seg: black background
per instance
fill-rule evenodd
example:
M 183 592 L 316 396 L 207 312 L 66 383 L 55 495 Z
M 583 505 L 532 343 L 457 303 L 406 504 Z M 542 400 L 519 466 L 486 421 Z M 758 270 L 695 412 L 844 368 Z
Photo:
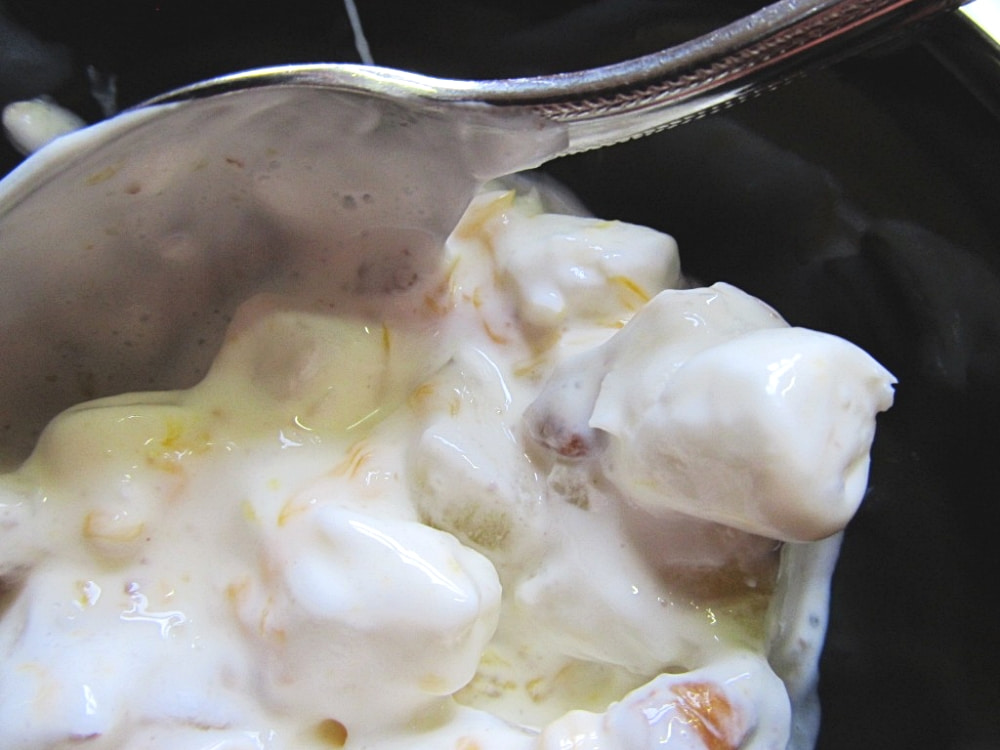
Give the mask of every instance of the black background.
M 596 214 L 653 225 L 677 236 L 687 272 L 705 282 L 728 280 L 770 301 L 789 321 L 843 335 L 868 349 L 900 378 L 896 406 L 879 420 L 869 495 L 848 532 L 833 589 L 832 621 L 822 665 L 823 728 L 819 748 L 931 748 L 961 750 L 1000 748 L 1000 541 L 1000 159 L 1000 128 L 992 106 L 1000 81 L 976 76 L 964 56 L 969 44 L 958 24 L 944 23 L 926 32 L 928 43 L 901 43 L 819 73 L 725 113 L 637 142 L 557 161 L 545 168 L 575 190 Z M 358 61 L 346 13 L 338 1 L 0 0 L 0 101 L 47 93 L 92 121 L 103 116 L 87 84 L 86 66 L 117 77 L 119 106 L 127 106 L 168 89 L 219 74 L 272 63 Z M 594 2 L 507 0 L 357 0 L 375 62 L 435 75 L 462 77 L 503 77 L 583 68 L 659 48 L 735 17 L 749 8 L 688 0 L 598 0 Z M 21 158 L 4 143 L 0 168 L 8 171 Z

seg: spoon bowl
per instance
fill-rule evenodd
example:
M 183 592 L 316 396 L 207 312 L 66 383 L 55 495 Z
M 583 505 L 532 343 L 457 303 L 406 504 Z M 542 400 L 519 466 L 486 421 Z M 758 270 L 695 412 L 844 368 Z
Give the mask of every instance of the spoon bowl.
M 773 87 L 791 75 L 865 47 L 959 4 L 953 0 L 785 0 L 693 41 L 618 65 L 545 77 L 487 81 L 449 81 L 379 68 L 347 65 L 284 66 L 223 77 L 167 94 L 112 120 L 60 140 L 28 160 L 0 185 L 0 348 L 0 465 L 14 466 L 29 453 L 42 427 L 59 411 L 83 400 L 119 392 L 188 387 L 204 376 L 236 304 L 257 291 L 268 290 L 310 297 L 335 307 L 375 289 L 406 288 L 428 266 L 480 183 L 568 154 L 604 146 L 684 123 Z M 302 272 L 318 259 L 326 274 Z

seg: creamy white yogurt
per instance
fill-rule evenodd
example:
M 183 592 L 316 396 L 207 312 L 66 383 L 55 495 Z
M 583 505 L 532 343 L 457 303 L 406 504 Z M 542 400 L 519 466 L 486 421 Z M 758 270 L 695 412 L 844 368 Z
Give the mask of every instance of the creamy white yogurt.
M 86 123 L 74 113 L 44 98 L 12 102 L 4 107 L 2 114 L 2 123 L 8 139 L 15 148 L 25 154 L 33 153 L 57 138 L 84 127 Z
M 0 483 L 0 572 L 4 585 L 0 625 L 0 747 L 7 749 L 317 750 L 330 747 L 487 750 L 711 748 L 805 748 L 816 728 L 811 699 L 836 536 L 862 499 L 875 414 L 891 405 L 893 376 L 855 346 L 829 335 L 790 328 L 772 309 L 729 286 L 686 289 L 672 238 L 639 226 L 543 213 L 538 197 L 496 190 L 479 195 L 450 240 L 439 269 L 352 309 L 262 294 L 241 306 L 211 372 L 192 390 L 118 396 L 76 406 L 50 423 L 31 458 Z

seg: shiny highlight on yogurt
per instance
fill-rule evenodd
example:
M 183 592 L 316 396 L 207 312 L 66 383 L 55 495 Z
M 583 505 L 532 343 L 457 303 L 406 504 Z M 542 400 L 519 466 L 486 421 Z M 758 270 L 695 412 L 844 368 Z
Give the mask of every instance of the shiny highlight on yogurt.
M 699 750 L 809 748 L 816 732 L 815 679 L 839 534 L 864 496 L 876 414 L 891 406 L 893 376 L 859 348 L 831 335 L 791 327 L 768 305 L 725 283 L 697 289 L 683 276 L 672 237 L 626 223 L 547 213 L 539 195 L 492 187 L 475 198 L 435 268 L 401 285 L 363 290 L 364 304 L 335 306 L 261 293 L 240 306 L 208 376 L 188 390 L 118 395 L 74 406 L 49 424 L 27 462 L 0 479 L 0 748 L 23 750 L 325 750 L 332 747 L 422 750 Z

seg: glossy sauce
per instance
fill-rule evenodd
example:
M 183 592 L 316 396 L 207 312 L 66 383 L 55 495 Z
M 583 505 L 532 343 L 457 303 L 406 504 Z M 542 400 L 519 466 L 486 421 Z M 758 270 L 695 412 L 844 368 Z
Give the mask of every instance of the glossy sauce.
M 671 237 L 627 224 L 543 213 L 538 196 L 496 190 L 480 193 L 449 241 L 438 268 L 348 311 L 266 292 L 240 306 L 209 374 L 193 389 L 114 396 L 74 407 L 53 420 L 28 461 L 0 484 L 0 570 L 4 586 L 0 641 L 0 746 L 8 749 L 121 748 L 316 750 L 333 747 L 434 749 L 782 748 L 809 744 L 812 734 L 792 731 L 792 713 L 810 704 L 836 537 L 863 495 L 875 414 L 891 405 L 893 377 L 867 355 L 841 339 L 789 327 L 771 308 L 729 286 L 688 289 Z

